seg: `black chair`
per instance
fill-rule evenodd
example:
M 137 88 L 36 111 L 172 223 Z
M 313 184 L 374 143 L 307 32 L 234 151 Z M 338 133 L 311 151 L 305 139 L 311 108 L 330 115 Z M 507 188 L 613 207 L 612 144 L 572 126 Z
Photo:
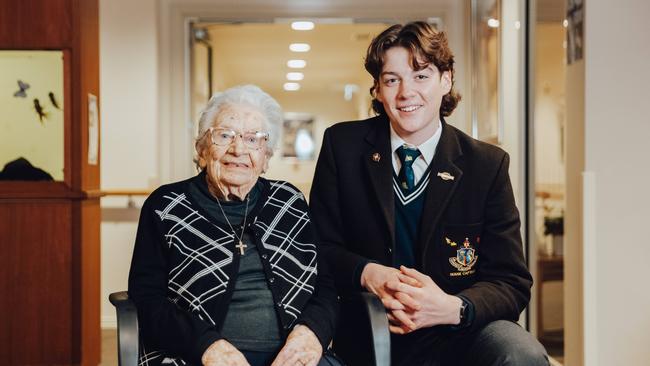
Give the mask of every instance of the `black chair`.
M 138 361 L 139 342 L 137 310 L 133 301 L 129 298 L 128 293 L 124 291 L 110 294 L 109 299 L 116 309 L 117 315 L 118 332 L 117 337 L 119 366 L 138 366 Z M 376 366 L 390 366 L 390 336 L 388 328 L 388 322 L 384 308 L 379 298 L 372 294 L 368 293 L 362 293 L 358 301 L 367 314 L 370 327 L 369 331 L 372 338 L 372 344 L 373 356 Z

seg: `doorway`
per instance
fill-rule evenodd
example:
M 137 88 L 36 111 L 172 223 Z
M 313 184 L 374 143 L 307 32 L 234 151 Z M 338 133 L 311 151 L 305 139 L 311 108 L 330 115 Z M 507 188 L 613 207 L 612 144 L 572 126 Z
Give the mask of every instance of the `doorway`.
M 564 1 L 538 1 L 534 10 L 534 31 L 531 43 L 534 67 L 531 104 L 533 137 L 532 142 L 533 191 L 534 195 L 533 217 L 531 232 L 531 249 L 535 254 L 536 260 L 530 265 L 535 267 L 534 301 L 536 309 L 536 319 L 533 331 L 552 357 L 562 364 L 564 357 L 564 280 L 564 250 L 565 177 L 566 87 L 566 26 Z

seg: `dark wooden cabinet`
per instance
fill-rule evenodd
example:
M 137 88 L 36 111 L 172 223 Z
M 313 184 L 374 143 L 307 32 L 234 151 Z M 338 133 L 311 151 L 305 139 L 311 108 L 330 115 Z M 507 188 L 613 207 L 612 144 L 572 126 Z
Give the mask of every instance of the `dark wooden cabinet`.
M 563 269 L 564 265 L 563 256 L 556 256 L 540 255 L 537 264 L 537 277 L 536 281 L 537 287 L 537 336 L 541 343 L 548 347 L 561 347 L 563 343 L 563 330 L 548 331 L 544 329 L 543 287 L 545 282 L 552 281 L 563 281 Z
M 0 325 L 0 360 L 7 365 L 96 365 L 100 362 L 100 194 L 100 160 L 95 164 L 88 164 L 88 93 L 99 97 L 99 17 L 97 0 L 0 0 L 0 50 L 62 50 L 64 55 L 64 180 L 57 182 L 0 182 Z

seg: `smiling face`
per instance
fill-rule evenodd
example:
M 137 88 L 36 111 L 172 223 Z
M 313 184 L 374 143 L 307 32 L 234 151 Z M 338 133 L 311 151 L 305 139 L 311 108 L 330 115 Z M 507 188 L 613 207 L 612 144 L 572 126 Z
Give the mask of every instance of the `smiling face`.
M 440 115 L 441 98 L 450 91 L 452 83 L 449 71 L 440 73 L 434 64 L 428 64 L 423 70 L 414 70 L 411 61 L 411 56 L 408 50 L 402 47 L 392 47 L 385 52 L 383 67 L 377 83 L 377 92 L 376 97 L 382 104 L 393 128 L 404 141 L 414 145 L 419 145 L 432 136 L 436 132 Z M 426 64 L 422 60 L 418 59 L 418 64 Z
M 268 164 L 268 157 L 265 142 L 257 149 L 246 146 L 240 134 L 247 132 L 266 132 L 265 118 L 259 110 L 251 106 L 243 104 L 235 104 L 231 105 L 224 105 L 214 119 L 213 128 L 232 130 L 238 134 L 231 144 L 221 146 L 213 144 L 209 132 L 203 137 L 202 150 L 199 154 L 200 158 L 200 166 L 206 168 L 210 185 L 217 187 L 227 198 L 229 194 L 234 194 L 243 198 L 254 185 L 259 177 L 265 170 Z

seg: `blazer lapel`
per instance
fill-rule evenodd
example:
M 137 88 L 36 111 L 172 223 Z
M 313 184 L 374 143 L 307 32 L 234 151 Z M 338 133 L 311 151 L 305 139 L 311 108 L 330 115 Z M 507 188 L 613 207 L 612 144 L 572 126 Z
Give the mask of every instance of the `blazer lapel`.
M 394 245 L 395 232 L 394 203 L 394 197 L 392 185 L 392 176 L 393 172 L 392 161 L 392 155 L 390 141 L 390 133 L 388 121 L 384 118 L 379 117 L 379 119 L 373 128 L 366 137 L 366 141 L 371 145 L 362 157 L 364 166 L 365 165 L 378 202 L 390 233 L 390 243 L 391 249 Z
M 418 245 L 419 252 L 424 254 L 423 250 L 425 249 L 435 231 L 442 213 L 446 207 L 458 184 L 463 175 L 462 171 L 454 162 L 462 153 L 455 131 L 442 120 L 442 134 L 432 162 L 431 173 L 431 177 L 428 184 L 420 226 Z

